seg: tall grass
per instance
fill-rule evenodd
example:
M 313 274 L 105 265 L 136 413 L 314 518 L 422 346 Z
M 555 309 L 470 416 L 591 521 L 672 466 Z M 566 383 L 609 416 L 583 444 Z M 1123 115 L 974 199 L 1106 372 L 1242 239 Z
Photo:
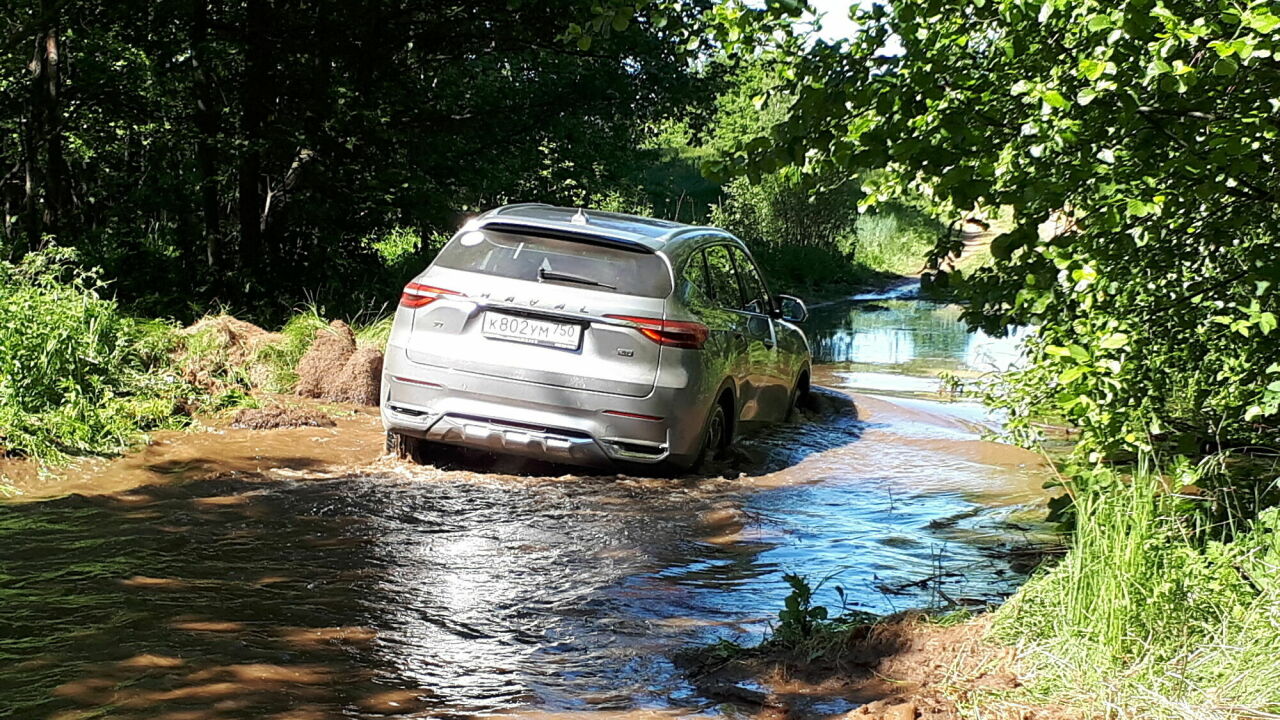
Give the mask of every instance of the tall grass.
M 1075 501 L 1074 546 L 1061 563 L 1031 581 L 996 614 L 995 635 L 1020 647 L 1036 670 L 1033 690 L 1057 698 L 1070 698 L 1089 709 L 1134 718 L 1214 718 L 1257 717 L 1280 712 L 1280 658 L 1274 651 L 1280 643 L 1280 510 L 1267 509 L 1234 536 L 1204 522 L 1194 500 L 1168 492 L 1158 471 L 1143 466 L 1129 478 L 1110 477 L 1079 492 Z
M 938 221 L 914 209 L 898 206 L 888 206 L 882 210 L 861 216 L 858 221 L 856 231 L 849 248 L 855 261 L 860 265 L 874 271 L 899 275 L 909 275 L 919 273 L 924 267 L 929 254 L 944 228 Z
M 871 213 L 860 216 L 827 242 L 793 244 L 777 237 L 749 232 L 731 224 L 725 226 L 739 233 L 750 246 L 773 288 L 785 292 L 847 290 L 872 284 L 891 276 L 914 275 L 924 267 L 928 256 L 944 227 L 936 220 L 913 208 L 890 205 Z M 732 218 L 719 214 L 712 219 L 722 222 Z
M 254 353 L 251 363 L 264 369 L 259 375 L 258 387 L 269 392 L 285 393 L 292 391 L 298 380 L 296 369 L 299 361 L 313 342 L 317 332 L 329 324 L 314 305 L 308 305 L 290 316 L 280 331 L 281 338 L 277 341 L 263 346 Z
M 358 345 L 373 347 L 381 350 L 385 349 L 386 344 L 390 335 L 394 318 L 394 314 L 386 314 L 368 323 L 357 324 L 354 329 Z
M 166 371 L 175 341 L 174 327 L 163 322 L 137 320 L 124 315 L 114 301 L 101 296 L 102 285 L 95 273 L 79 269 L 70 250 L 57 248 L 29 255 L 18 264 L 0 262 L 0 447 L 6 452 L 23 454 L 46 460 L 62 460 L 68 455 L 116 453 L 134 442 L 143 430 L 180 423 L 174 410 L 190 396 L 193 388 Z

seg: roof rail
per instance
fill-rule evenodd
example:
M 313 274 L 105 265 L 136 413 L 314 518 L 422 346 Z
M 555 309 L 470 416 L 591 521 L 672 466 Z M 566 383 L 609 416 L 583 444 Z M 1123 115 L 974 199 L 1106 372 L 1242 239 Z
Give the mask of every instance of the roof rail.
M 533 202 L 527 202 L 525 203 L 518 203 L 505 205 L 491 211 L 493 215 L 499 215 L 514 210 L 531 207 L 555 207 L 547 203 Z

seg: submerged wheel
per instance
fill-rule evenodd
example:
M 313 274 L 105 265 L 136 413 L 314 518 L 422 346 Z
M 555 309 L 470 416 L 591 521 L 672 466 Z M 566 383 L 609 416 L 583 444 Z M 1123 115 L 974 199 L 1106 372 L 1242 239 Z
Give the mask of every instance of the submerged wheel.
M 808 371 L 801 373 L 792 389 L 786 416 L 787 422 L 794 419 L 798 416 L 798 411 L 809 406 L 810 398 L 810 383 Z
M 711 462 L 722 457 L 732 439 L 732 427 L 730 422 L 725 400 L 723 397 L 713 408 L 707 422 L 703 435 L 703 441 L 700 453 L 690 469 L 696 473 L 703 472 Z
M 409 460 L 417 464 L 424 464 L 428 462 L 428 442 L 423 439 L 394 432 L 388 431 L 386 435 L 385 449 L 387 453 L 401 460 Z

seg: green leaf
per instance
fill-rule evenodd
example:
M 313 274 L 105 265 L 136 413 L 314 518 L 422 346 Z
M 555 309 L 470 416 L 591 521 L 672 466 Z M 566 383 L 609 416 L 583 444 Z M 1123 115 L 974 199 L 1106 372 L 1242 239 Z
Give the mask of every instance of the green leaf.
M 1096 80 L 1102 76 L 1106 68 L 1106 63 L 1104 62 L 1088 58 L 1082 58 L 1079 62 L 1078 68 L 1081 75 L 1091 81 Z
M 1076 344 L 1071 344 L 1068 349 L 1070 356 L 1079 362 L 1088 362 L 1091 358 L 1091 356 L 1087 349 L 1080 345 Z
M 1264 335 L 1269 335 L 1277 326 L 1277 318 L 1272 312 L 1263 312 L 1258 315 L 1257 322 L 1259 328 Z
M 1246 12 L 1241 18 L 1243 23 L 1250 28 L 1260 33 L 1270 33 L 1278 27 L 1280 27 L 1280 17 L 1274 15 L 1265 8 L 1257 12 Z
M 1237 70 L 1238 64 L 1235 59 L 1228 57 L 1224 57 L 1217 60 L 1214 64 L 1212 72 L 1216 75 L 1221 76 L 1233 75 Z
M 1056 90 L 1050 90 L 1041 95 L 1044 102 L 1051 106 L 1059 109 L 1068 107 L 1071 103 L 1061 93 Z
M 1068 384 L 1076 380 L 1087 372 L 1087 367 L 1078 365 L 1077 366 L 1069 368 L 1060 374 L 1057 379 L 1061 384 Z
M 1129 336 L 1124 333 L 1113 333 L 1103 337 L 1099 344 L 1102 349 L 1118 349 L 1127 346 L 1129 342 Z
M 1144 217 L 1153 213 L 1156 209 L 1154 205 L 1138 199 L 1130 199 L 1126 205 L 1126 210 L 1129 215 L 1136 217 Z

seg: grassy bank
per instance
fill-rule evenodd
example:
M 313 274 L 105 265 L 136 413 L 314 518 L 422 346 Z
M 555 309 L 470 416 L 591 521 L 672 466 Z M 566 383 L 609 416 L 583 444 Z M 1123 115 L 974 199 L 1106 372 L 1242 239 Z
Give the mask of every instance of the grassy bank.
M 1201 495 L 1166 491 L 1167 478 L 1145 466 L 1126 478 L 1107 472 L 1092 476 L 1076 496 L 1072 549 L 1062 562 L 1032 579 L 996 616 L 993 636 L 1018 648 L 1033 672 L 1027 691 L 1039 698 L 1056 698 L 1097 714 L 1114 712 L 1126 717 L 1201 718 L 1265 717 L 1280 713 L 1280 660 L 1273 651 L 1280 642 L 1280 510 L 1266 508 L 1255 519 L 1213 523 L 1213 503 Z
M 859 217 L 826 241 L 805 243 L 785 242 L 767 231 L 771 224 L 752 217 L 739 217 L 725 212 L 717 213 L 713 220 L 740 236 L 750 246 L 774 291 L 810 296 L 823 296 L 871 287 L 877 287 L 894 278 L 919 273 L 935 243 L 945 227 L 935 219 L 913 208 L 891 205 Z
M 162 322 L 138 320 L 124 315 L 116 303 L 100 296 L 102 285 L 95 274 L 78 269 L 68 251 L 55 250 L 27 256 L 20 264 L 0 263 L 0 444 L 4 451 L 54 461 L 73 455 L 117 452 L 134 443 L 140 430 L 170 426 L 199 393 L 170 371 L 177 338 L 175 327 Z
M 60 464 L 75 456 L 118 455 L 143 440 L 146 431 L 187 426 L 193 415 L 256 405 L 255 392 L 289 393 L 297 379 L 295 367 L 327 320 L 313 307 L 295 312 L 278 332 L 269 332 L 221 313 L 209 315 L 186 329 L 171 321 L 133 318 L 114 300 L 96 273 L 82 269 L 71 251 L 57 248 L 29 255 L 19 264 L 0 262 L 0 453 Z M 356 340 L 362 345 L 383 346 L 390 326 L 389 316 L 354 326 Z

